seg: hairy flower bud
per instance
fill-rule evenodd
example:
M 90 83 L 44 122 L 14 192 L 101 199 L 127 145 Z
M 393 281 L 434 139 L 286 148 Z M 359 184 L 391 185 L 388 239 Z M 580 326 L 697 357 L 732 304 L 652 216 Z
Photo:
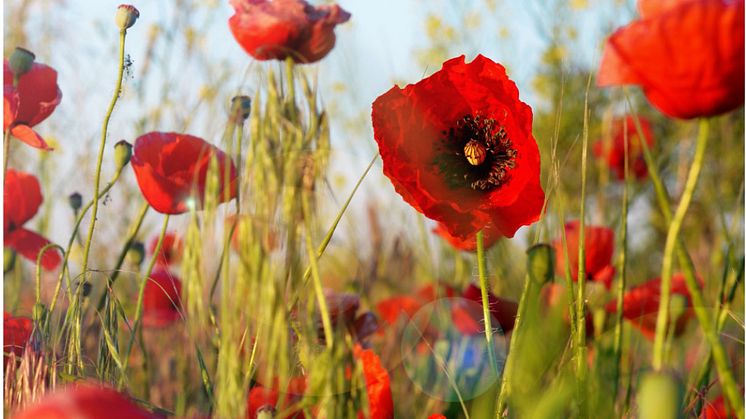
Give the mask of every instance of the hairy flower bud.
M 143 262 L 145 255 L 145 247 L 143 242 L 137 241 L 132 243 L 127 253 L 127 257 L 130 262 L 135 265 L 139 265 Z
M 118 7 L 116 15 L 116 23 L 120 30 L 126 30 L 134 25 L 139 16 L 139 11 L 134 6 L 130 5 L 123 4 Z
M 236 123 L 242 123 L 249 117 L 251 109 L 251 97 L 242 95 L 240 96 L 236 96 L 231 99 L 231 107 L 230 112 L 232 121 Z
M 130 161 L 132 154 L 132 145 L 125 140 L 121 140 L 115 144 L 114 149 L 115 150 L 114 155 L 116 166 L 118 170 L 123 169 Z
M 35 55 L 30 51 L 20 47 L 16 47 L 9 59 L 9 65 L 12 72 L 16 78 L 20 77 L 24 74 L 31 70 L 35 59 Z
M 82 207 L 82 197 L 80 193 L 76 192 L 73 193 L 68 196 L 68 201 L 71 208 L 76 212 Z

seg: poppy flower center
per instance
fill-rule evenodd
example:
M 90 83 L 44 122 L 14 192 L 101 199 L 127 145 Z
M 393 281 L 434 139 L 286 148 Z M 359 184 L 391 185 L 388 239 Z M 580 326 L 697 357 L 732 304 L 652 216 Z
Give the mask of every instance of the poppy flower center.
M 456 121 L 454 126 L 441 132 L 442 136 L 440 151 L 434 161 L 440 172 L 445 178 L 446 184 L 453 189 L 466 186 L 479 191 L 488 191 L 498 188 L 507 182 L 510 177 L 509 171 L 514 168 L 516 163 L 517 151 L 513 146 L 504 128 L 496 120 L 478 116 L 467 115 Z

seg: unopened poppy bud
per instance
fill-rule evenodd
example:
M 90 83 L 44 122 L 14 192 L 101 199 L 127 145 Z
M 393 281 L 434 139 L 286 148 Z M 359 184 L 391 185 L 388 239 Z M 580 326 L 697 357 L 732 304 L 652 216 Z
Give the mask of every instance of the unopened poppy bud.
M 5 248 L 4 251 L 4 273 L 10 272 L 13 268 L 15 263 L 16 254 L 13 250 L 9 248 Z
M 33 307 L 32 315 L 33 317 L 32 318 L 37 322 L 41 323 L 45 321 L 45 319 L 47 311 L 45 306 L 41 303 L 36 303 Z
M 76 212 L 81 208 L 82 204 L 82 197 L 80 193 L 76 192 L 73 193 L 68 196 L 68 201 L 71 208 Z
M 553 248 L 547 244 L 538 244 L 531 247 L 527 250 L 527 266 L 529 278 L 533 281 L 540 287 L 551 281 L 554 271 L 554 255 Z
M 231 99 L 231 117 L 233 122 L 240 123 L 244 122 L 248 118 L 250 114 L 251 108 L 251 98 L 247 96 L 236 96 Z
M 127 257 L 130 262 L 135 265 L 139 265 L 143 262 L 145 255 L 145 247 L 143 243 L 139 241 L 135 241 L 137 242 L 132 243 L 127 253 Z
M 134 25 L 139 16 L 139 11 L 134 6 L 130 5 L 123 4 L 118 6 L 116 17 L 116 23 L 120 30 L 126 30 Z
M 668 373 L 662 372 L 649 372 L 642 377 L 640 383 L 637 397 L 638 411 L 638 417 L 641 419 L 677 419 L 681 417 L 683 394 L 681 386 L 677 379 Z
M 20 47 L 16 47 L 14 51 L 11 55 L 9 59 L 9 65 L 12 72 L 16 78 L 20 77 L 24 74 L 31 70 L 36 56 L 32 52 Z
M 132 145 L 125 140 L 121 140 L 116 143 L 114 148 L 115 150 L 114 156 L 117 169 L 120 170 L 124 168 L 130 161 L 132 154 Z
M 82 283 L 82 295 L 85 297 L 89 296 L 92 289 L 92 287 L 91 283 L 86 281 Z

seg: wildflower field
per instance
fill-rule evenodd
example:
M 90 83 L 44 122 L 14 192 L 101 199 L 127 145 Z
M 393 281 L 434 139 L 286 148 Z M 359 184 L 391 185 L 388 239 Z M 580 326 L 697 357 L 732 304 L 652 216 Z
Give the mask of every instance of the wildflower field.
M 11 0 L 4 1 L 3 282 L 3 415 L 19 419 L 268 418 L 744 418 L 744 0 L 380 0 L 307 1 L 303 0 L 148 0 L 122 5 L 111 1 Z

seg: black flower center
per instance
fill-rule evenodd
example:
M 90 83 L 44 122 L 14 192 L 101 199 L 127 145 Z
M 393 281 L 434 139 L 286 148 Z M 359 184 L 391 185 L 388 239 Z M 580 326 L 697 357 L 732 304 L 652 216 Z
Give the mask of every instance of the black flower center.
M 491 118 L 483 118 L 479 116 L 467 115 L 456 121 L 454 126 L 441 132 L 442 137 L 434 163 L 445 179 L 446 184 L 452 188 L 468 187 L 480 191 L 488 191 L 498 188 L 510 180 L 510 170 L 514 168 L 516 164 L 517 151 L 513 146 L 504 128 L 495 120 Z

